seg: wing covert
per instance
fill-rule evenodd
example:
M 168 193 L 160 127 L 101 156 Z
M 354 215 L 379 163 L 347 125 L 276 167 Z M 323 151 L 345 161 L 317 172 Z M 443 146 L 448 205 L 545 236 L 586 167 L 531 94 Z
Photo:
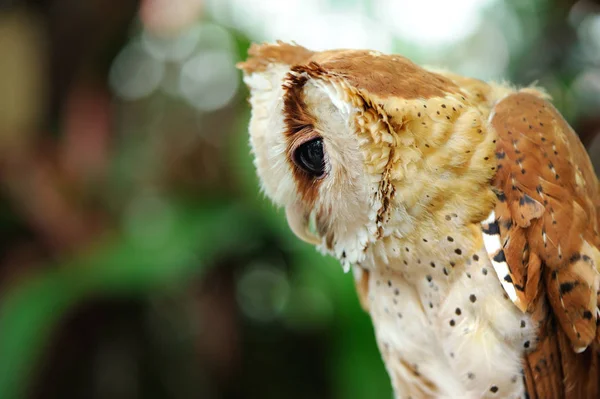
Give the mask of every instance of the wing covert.
M 600 237 L 598 233 L 598 212 L 600 205 L 598 182 L 588 155 L 576 134 L 553 106 L 546 100 L 530 91 L 521 91 L 508 96 L 498 102 L 493 109 L 490 123 L 497 135 L 496 149 L 497 173 L 492 183 L 498 199 L 494 211 L 494 219 L 484 222 L 484 233 L 492 234 L 499 241 L 497 253 L 491 255 L 504 286 L 510 284 L 513 288 L 511 298 L 521 310 L 530 312 L 539 326 L 539 339 L 536 348 L 527 355 L 525 369 L 528 390 L 531 398 L 594 397 L 598 394 L 598 336 L 597 331 L 600 252 Z M 590 395 L 593 390 L 594 396 L 570 396 L 577 394 Z M 578 364 L 586 363 L 588 367 L 583 370 Z

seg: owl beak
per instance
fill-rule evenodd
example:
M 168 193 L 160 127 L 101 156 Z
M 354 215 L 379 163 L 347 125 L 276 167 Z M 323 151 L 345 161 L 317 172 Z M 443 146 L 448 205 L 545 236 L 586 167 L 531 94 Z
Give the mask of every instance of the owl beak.
M 315 245 L 321 244 L 321 239 L 317 233 L 316 224 L 316 211 L 307 212 L 301 204 L 296 203 L 286 207 L 286 215 L 288 223 L 293 233 L 305 242 Z

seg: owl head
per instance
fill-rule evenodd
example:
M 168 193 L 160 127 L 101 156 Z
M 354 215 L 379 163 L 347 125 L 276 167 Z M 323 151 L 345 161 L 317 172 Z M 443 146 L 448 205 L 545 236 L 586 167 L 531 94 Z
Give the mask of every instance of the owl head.
M 297 236 L 339 259 L 345 266 L 362 262 L 369 245 L 391 234 L 405 234 L 416 226 L 420 218 L 433 217 L 426 210 L 449 196 L 445 193 L 456 189 L 449 174 L 455 169 L 471 170 L 468 166 L 473 154 L 467 148 L 484 140 L 485 116 L 471 100 L 481 95 L 475 82 L 472 91 L 464 90 L 450 78 L 425 70 L 403 57 L 371 51 L 345 50 L 314 52 L 300 46 L 279 42 L 275 44 L 253 45 L 249 51 L 250 59 L 238 65 L 244 72 L 244 80 L 249 88 L 252 113 L 250 124 L 250 141 L 263 191 L 278 205 L 285 208 L 290 227 Z M 473 139 L 451 135 L 455 126 L 480 132 Z M 441 176 L 449 178 L 437 184 Z

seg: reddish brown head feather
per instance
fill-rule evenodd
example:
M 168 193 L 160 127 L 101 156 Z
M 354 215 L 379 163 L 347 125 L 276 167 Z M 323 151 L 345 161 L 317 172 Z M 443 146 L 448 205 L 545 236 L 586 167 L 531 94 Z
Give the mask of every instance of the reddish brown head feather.
M 381 98 L 394 97 L 408 99 L 443 97 L 450 93 L 457 93 L 461 90 L 450 80 L 440 75 L 425 70 L 404 57 L 397 55 L 374 54 L 373 52 L 360 50 L 340 50 L 320 53 L 313 56 L 310 60 L 317 62 L 328 72 L 344 77 L 350 85 L 360 90 L 364 90 Z
M 310 76 L 306 73 L 310 68 L 297 66 L 293 68 L 286 78 L 284 85 L 285 90 L 283 100 L 284 104 L 283 111 L 286 129 L 284 133 L 288 140 L 287 158 L 292 170 L 293 176 L 296 182 L 298 190 L 303 200 L 309 208 L 312 207 L 317 197 L 321 180 L 310 175 L 301 169 L 294 163 L 293 158 L 295 149 L 301 144 L 306 142 L 319 135 L 315 130 L 316 121 L 309 111 L 304 98 L 304 87 Z
M 249 57 L 245 62 L 239 62 L 236 66 L 249 74 L 256 72 L 264 72 L 271 64 L 276 63 L 292 66 L 306 63 L 314 53 L 311 51 L 301 46 L 285 43 L 278 40 L 277 44 L 252 44 L 248 51 Z
M 393 97 L 408 99 L 443 97 L 448 94 L 456 94 L 460 92 L 460 88 L 449 79 L 438 74 L 425 70 L 404 57 L 397 55 L 386 55 L 364 50 L 336 50 L 319 52 L 315 53 L 301 46 L 278 42 L 274 44 L 252 45 L 249 51 L 250 56 L 248 60 L 237 65 L 248 74 L 265 71 L 271 64 L 281 64 L 291 66 L 305 66 L 311 68 L 315 66 L 346 80 L 349 85 L 357 89 L 366 91 L 372 95 L 382 98 Z

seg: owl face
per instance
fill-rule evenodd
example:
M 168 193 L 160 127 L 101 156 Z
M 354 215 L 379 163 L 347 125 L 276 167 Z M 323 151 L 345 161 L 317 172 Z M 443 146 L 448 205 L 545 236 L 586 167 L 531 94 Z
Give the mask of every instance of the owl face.
M 419 198 L 435 198 L 440 196 L 429 183 L 445 171 L 428 164 L 428 150 L 439 145 L 450 136 L 447 131 L 463 115 L 469 126 L 481 122 L 481 115 L 466 105 L 467 99 L 453 82 L 439 75 L 428 72 L 402 57 L 366 51 L 340 50 L 315 53 L 299 46 L 278 43 L 271 45 L 253 46 L 250 50 L 251 57 L 239 67 L 245 71 L 244 79 L 251 92 L 250 141 L 263 190 L 276 204 L 285 208 L 289 225 L 296 235 L 338 258 L 344 266 L 361 262 L 369 245 L 394 231 L 398 233 L 411 228 L 422 209 Z M 435 115 L 427 120 L 428 106 L 440 108 Z M 464 156 L 459 156 L 453 162 L 469 162 Z M 419 134 L 424 128 L 433 134 Z M 446 158 L 433 161 L 442 163 Z
M 377 185 L 369 175 L 365 165 L 365 158 L 354 117 L 359 109 L 345 103 L 332 83 L 316 78 L 311 78 L 304 72 L 286 65 L 274 65 L 267 70 L 249 75 L 245 80 L 251 91 L 252 118 L 250 125 L 250 142 L 255 158 L 255 164 L 264 191 L 276 204 L 285 208 L 289 225 L 295 234 L 302 239 L 341 259 L 356 259 L 369 240 L 369 232 L 366 228 L 369 224 L 374 203 L 373 193 Z

